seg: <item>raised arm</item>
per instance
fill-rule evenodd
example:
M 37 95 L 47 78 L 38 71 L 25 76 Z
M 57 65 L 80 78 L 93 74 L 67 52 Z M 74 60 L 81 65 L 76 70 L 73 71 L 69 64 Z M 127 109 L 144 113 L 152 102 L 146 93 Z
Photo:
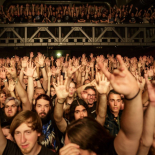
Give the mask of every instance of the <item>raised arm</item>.
M 140 143 L 137 155 L 147 155 L 151 146 L 153 142 L 153 137 L 155 122 L 155 88 L 153 84 L 148 80 L 148 76 L 146 74 L 145 76 L 147 87 L 148 93 L 150 102 L 148 107 L 146 111 L 145 110 L 144 119 L 143 130 Z
M 43 87 L 45 91 L 47 90 L 48 80 L 47 74 L 45 68 L 45 56 L 39 56 L 39 61 L 38 62 L 40 66 L 41 71 L 43 76 Z
M 27 67 L 26 71 L 23 71 L 24 74 L 28 76 L 28 82 L 27 93 L 30 104 L 32 104 L 32 101 L 34 93 L 34 88 L 33 77 L 34 71 L 36 68 L 37 67 L 33 67 L 33 63 L 31 63 L 31 59 L 30 61 L 27 65 Z
M 5 150 L 6 144 L 7 146 L 7 141 L 4 135 L 3 134 L 1 126 L 1 117 L 0 119 L 0 155 L 2 155 L 4 150 Z
M 104 74 L 102 75 L 101 75 L 98 73 L 99 84 L 98 85 L 95 81 L 95 85 L 97 90 L 99 94 L 98 108 L 97 106 L 96 108 L 97 116 L 96 120 L 103 126 L 104 125 L 107 111 L 107 93 L 109 89 L 110 85 L 110 83 L 111 82 L 107 81 L 107 79 Z
M 120 55 L 116 57 L 120 64 L 119 68 L 113 71 L 113 75 L 106 69 L 102 63 L 99 63 L 101 69 L 110 82 L 115 91 L 125 96 L 125 106 L 121 119 L 121 128 L 117 136 L 114 141 L 114 147 L 118 155 L 132 155 L 136 154 L 139 146 L 139 141 L 142 133 L 143 121 L 143 117 L 142 102 L 140 90 L 138 85 L 135 79 L 127 69 Z
M 15 88 L 18 94 L 21 99 L 22 103 L 22 106 L 23 110 L 31 110 L 32 108 L 32 107 L 29 101 L 28 96 L 26 92 L 22 86 L 18 78 L 16 73 L 16 69 L 14 68 L 7 68 L 5 67 L 9 73 L 10 73 L 15 84 Z
M 66 89 L 67 85 L 67 77 L 64 84 L 63 83 L 63 77 L 62 75 L 60 80 L 58 76 L 57 80 L 57 84 L 55 83 L 54 82 L 54 87 L 56 91 L 57 97 L 57 98 L 54 111 L 54 118 L 57 126 L 59 130 L 63 133 L 66 131 L 67 125 L 67 124 L 64 118 L 63 117 L 63 110 L 64 102 L 68 95 L 68 93 Z

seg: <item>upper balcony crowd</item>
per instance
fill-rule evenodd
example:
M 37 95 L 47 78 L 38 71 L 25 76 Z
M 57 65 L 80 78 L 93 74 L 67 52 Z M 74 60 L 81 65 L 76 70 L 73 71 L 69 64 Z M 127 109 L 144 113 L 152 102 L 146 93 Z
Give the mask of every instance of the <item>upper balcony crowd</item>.
M 150 8 L 146 9 L 140 9 L 136 7 L 132 4 L 130 6 L 128 5 L 124 5 L 119 7 L 115 5 L 115 6 L 108 8 L 104 6 L 92 5 L 87 4 L 85 5 L 77 5 L 70 6 L 64 5 L 54 6 L 56 5 L 36 4 L 28 4 L 22 5 L 16 4 L 18 5 L 11 5 L 8 9 L 1 6 L 0 11 L 0 23 L 8 24 L 15 23 L 42 23 L 40 22 L 47 23 L 57 23 L 66 22 L 83 23 L 87 22 L 88 24 L 89 22 L 96 23 L 118 23 L 116 24 L 125 23 L 155 23 L 155 6 L 151 6 Z

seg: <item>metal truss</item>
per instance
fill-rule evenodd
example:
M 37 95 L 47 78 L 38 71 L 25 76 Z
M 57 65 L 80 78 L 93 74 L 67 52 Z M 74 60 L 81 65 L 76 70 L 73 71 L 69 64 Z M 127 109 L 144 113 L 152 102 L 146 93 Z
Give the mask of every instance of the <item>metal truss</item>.
M 106 24 L 98 23 L 100 24 L 88 23 L 30 23 L 25 24 L 21 23 L 19 24 L 0 24 L 0 47 L 7 46 L 79 46 L 83 45 L 88 46 L 155 46 L 155 24 Z M 31 35 L 28 28 L 34 29 Z M 40 35 L 37 34 L 44 34 Z M 22 33 L 21 31 L 22 28 Z

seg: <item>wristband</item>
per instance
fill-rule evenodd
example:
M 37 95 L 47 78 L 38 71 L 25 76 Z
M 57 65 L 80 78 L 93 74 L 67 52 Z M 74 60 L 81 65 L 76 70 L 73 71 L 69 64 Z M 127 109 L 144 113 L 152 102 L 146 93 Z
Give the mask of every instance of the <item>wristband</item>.
M 6 79 L 2 81 L 4 82 L 3 83 L 7 82 L 7 79 Z
M 128 99 L 129 98 L 124 97 L 125 99 L 130 101 L 131 100 L 132 100 L 137 97 L 140 91 L 140 89 L 139 89 L 137 94 L 132 98 Z
M 39 67 L 42 69 L 46 66 L 41 66 L 43 67 Z
M 36 78 L 35 81 L 41 80 L 40 79 L 40 78 Z
M 62 103 L 60 100 L 57 100 L 57 103 L 62 104 L 64 104 L 64 100 Z

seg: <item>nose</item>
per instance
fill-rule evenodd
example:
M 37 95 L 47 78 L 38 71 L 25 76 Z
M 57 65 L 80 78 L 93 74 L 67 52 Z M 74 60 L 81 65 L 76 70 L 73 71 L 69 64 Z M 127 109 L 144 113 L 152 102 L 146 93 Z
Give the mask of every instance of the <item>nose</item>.
M 117 106 L 117 101 L 114 101 L 114 106 Z
M 8 109 L 10 112 L 12 109 L 12 107 L 10 105 Z
M 24 144 L 26 141 L 25 135 L 23 134 L 21 134 L 21 144 Z
M 44 106 L 42 106 L 41 109 L 42 112 L 46 111 L 45 110 Z
M 83 112 L 80 112 L 80 118 L 83 118 L 84 116 Z

